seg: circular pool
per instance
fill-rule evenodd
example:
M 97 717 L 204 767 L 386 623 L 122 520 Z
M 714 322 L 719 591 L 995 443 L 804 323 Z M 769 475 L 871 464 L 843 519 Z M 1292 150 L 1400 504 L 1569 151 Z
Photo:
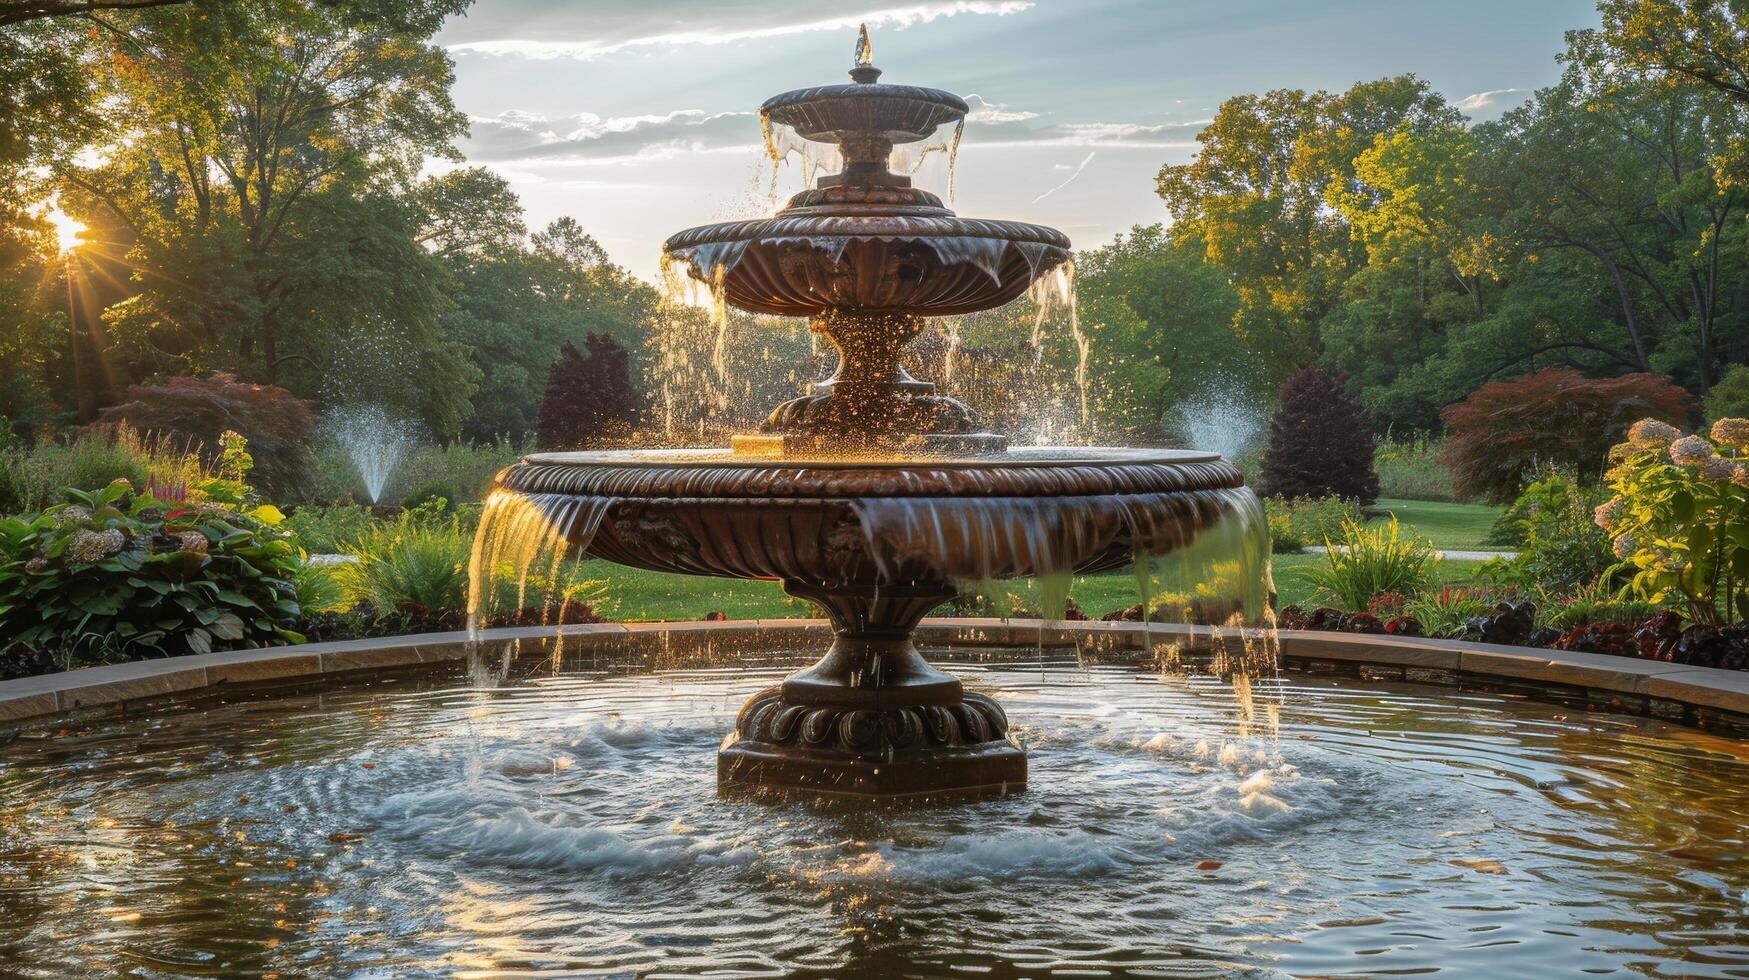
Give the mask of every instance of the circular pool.
M 122 720 L 41 722 L 0 747 L 0 966 L 9 974 L 370 976 L 531 975 L 1034 976 L 1313 975 L 1444 972 L 1456 976 L 1615 974 L 1744 976 L 1749 745 L 1656 721 L 1435 687 L 1296 676 L 1253 691 L 1254 723 L 1241 731 L 1236 691 L 1219 680 L 1079 664 L 1060 651 L 929 652 L 1004 705 L 1033 765 L 1029 790 L 1007 798 L 934 808 L 761 803 L 717 796 L 712 759 L 740 704 L 793 666 L 788 656 L 668 672 L 573 656 L 561 670 L 521 663 L 505 681 L 459 667 L 158 708 Z

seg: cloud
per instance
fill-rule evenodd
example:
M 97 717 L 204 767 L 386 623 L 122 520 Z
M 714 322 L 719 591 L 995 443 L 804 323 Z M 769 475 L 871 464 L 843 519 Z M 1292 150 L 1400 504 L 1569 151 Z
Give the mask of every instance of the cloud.
M 1486 110 L 1504 107 L 1504 103 L 1522 101 L 1522 90 L 1514 88 L 1476 92 L 1453 103 L 1454 107 L 1469 115 L 1475 115 Z M 1519 98 L 1506 98 L 1517 95 Z
M 710 113 L 692 108 L 657 114 L 604 118 L 588 112 L 556 120 L 517 110 L 509 110 L 492 117 L 470 117 L 470 134 L 461 145 L 469 159 L 485 162 L 510 162 L 531 163 L 586 160 L 601 161 L 644 157 L 682 150 L 704 150 L 756 146 L 760 137 L 757 116 L 752 112 Z
M 1013 111 L 1008 106 L 988 101 L 978 94 L 972 93 L 963 97 L 970 108 L 967 118 L 969 123 L 1011 123 L 1022 122 L 1038 118 L 1039 113 L 1022 111 Z
M 716 45 L 826 31 L 854 32 L 859 24 L 900 30 L 961 14 L 1007 16 L 1033 8 L 1033 0 L 941 0 L 801 21 L 771 21 L 742 26 L 747 20 L 728 16 L 736 13 L 729 4 L 720 4 L 698 10 L 696 19 L 658 20 L 633 15 L 615 25 L 613 14 L 604 11 L 601 19 L 575 30 L 551 24 L 531 33 L 589 34 L 590 40 L 563 41 L 503 37 L 453 42 L 447 46 L 452 53 L 491 56 L 517 56 L 535 59 L 594 59 L 635 48 Z

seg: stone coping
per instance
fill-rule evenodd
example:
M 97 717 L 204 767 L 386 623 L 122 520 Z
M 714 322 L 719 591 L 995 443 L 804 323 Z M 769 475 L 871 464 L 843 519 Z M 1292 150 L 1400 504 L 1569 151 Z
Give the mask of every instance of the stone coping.
M 1278 633 L 1283 666 L 1312 673 L 1356 673 L 1363 677 L 1497 688 L 1530 694 L 1555 693 L 1627 711 L 1707 724 L 1712 720 L 1749 734 L 1749 671 L 1729 671 L 1614 656 L 1379 635 L 1283 630 Z M 225 685 L 288 681 L 457 661 L 467 657 L 469 634 L 455 632 L 331 642 L 160 659 L 81 669 L 0 682 L 0 723 L 206 691 Z M 1170 624 L 940 618 L 925 620 L 916 634 L 922 642 L 965 647 L 1068 646 L 1090 653 L 1135 656 L 1152 645 L 1176 643 L 1207 648 L 1217 639 L 1234 648 L 1256 634 Z M 824 641 L 830 633 L 824 620 L 786 620 L 605 624 L 486 630 L 483 643 L 524 645 L 526 654 L 541 653 L 558 637 L 566 644 L 597 643 L 641 652 L 662 650 L 670 636 L 708 634 L 711 640 L 749 646 Z

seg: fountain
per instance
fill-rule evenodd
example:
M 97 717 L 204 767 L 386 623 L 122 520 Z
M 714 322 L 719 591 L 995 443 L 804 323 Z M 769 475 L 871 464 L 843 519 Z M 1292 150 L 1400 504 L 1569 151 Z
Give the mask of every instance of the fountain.
M 379 504 L 388 481 L 407 450 L 415 441 L 408 425 L 393 418 L 380 406 L 370 405 L 336 409 L 330 414 L 326 426 L 330 435 L 344 450 L 355 466 L 370 503 Z
M 1028 764 L 999 703 L 924 661 L 911 639 L 920 618 L 957 594 L 959 582 L 1103 571 L 1185 548 L 1224 517 L 1259 526 L 1257 503 L 1236 468 L 1212 453 L 1089 448 L 1009 448 L 1004 436 L 981 430 L 969 407 L 905 372 L 899 355 L 930 317 L 970 313 L 1007 304 L 1070 262 L 1070 243 L 1057 230 L 1019 222 L 964 219 L 887 164 L 942 129 L 962 125 L 968 104 L 946 91 L 880 82 L 863 33 L 849 83 L 800 89 L 772 97 L 761 109 L 768 140 L 821 146 L 843 163 L 769 219 L 707 225 L 679 232 L 665 244 L 665 261 L 710 288 L 719 302 L 757 313 L 802 317 L 839 352 L 838 371 L 807 394 L 778 406 L 759 431 L 735 436 L 729 449 L 533 454 L 502 473 L 487 513 L 521 516 L 482 523 L 474 575 L 490 574 L 502 555 L 527 552 L 526 536 L 498 525 L 540 525 L 538 535 L 627 566 L 668 572 L 772 580 L 825 611 L 836 637 L 820 661 L 748 700 L 718 756 L 719 786 L 862 797 L 1002 794 L 1024 787 Z

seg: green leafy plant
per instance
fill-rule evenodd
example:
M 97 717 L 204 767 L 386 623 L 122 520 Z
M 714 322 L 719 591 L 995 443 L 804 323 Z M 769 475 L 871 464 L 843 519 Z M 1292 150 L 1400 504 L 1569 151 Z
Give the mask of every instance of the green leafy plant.
M 1569 592 L 1545 590 L 1539 592 L 1536 604 L 1538 608 L 1537 625 L 1559 629 L 1564 632 L 1595 623 L 1615 623 L 1640 624 L 1660 610 L 1656 604 L 1630 597 L 1624 598 L 1604 583 L 1580 584 Z
M 372 519 L 369 510 L 363 507 L 342 505 L 332 506 L 306 505 L 299 508 L 286 518 L 284 528 L 294 535 L 300 547 L 312 554 L 336 554 L 344 552 L 349 544 L 361 537 L 371 524 Z
M 1596 509 L 1596 524 L 1614 536 L 1613 551 L 1621 561 L 1615 570 L 1629 578 L 1621 593 L 1654 603 L 1678 602 L 1688 618 L 1700 624 L 1716 625 L 1749 617 L 1749 419 L 1722 418 L 1713 425 L 1710 440 L 1698 435 L 1683 436 L 1674 427 L 1655 419 L 1645 419 L 1631 427 L 1629 441 L 1610 450 L 1614 465 L 1607 477 L 1614 496 Z
M 1462 633 L 1466 624 L 1473 619 L 1492 614 L 1498 603 L 1509 596 L 1505 593 L 1483 588 L 1446 586 L 1414 597 L 1404 607 L 1404 614 L 1415 618 L 1429 637 L 1454 637 Z
M 1510 561 L 1501 561 L 1494 571 L 1504 579 L 1526 587 L 1561 592 L 1598 581 L 1615 564 L 1610 539 L 1595 523 L 1594 512 L 1603 494 L 1583 489 L 1567 476 L 1552 474 L 1532 483 L 1500 517 L 1488 541 L 1517 548 L 1520 554 Z
M 349 603 L 368 602 L 385 611 L 409 604 L 433 610 L 457 610 L 466 608 L 471 539 L 456 516 L 445 517 L 431 508 L 407 509 L 394 520 L 369 523 L 344 549 L 357 560 L 340 567 L 336 576 Z
M 1334 543 L 1326 539 L 1325 566 L 1311 568 L 1305 573 L 1308 581 L 1329 601 L 1347 610 L 1364 610 L 1373 597 L 1386 593 L 1417 594 L 1426 587 L 1437 555 L 1431 543 L 1424 540 L 1403 538 L 1398 520 L 1393 516 L 1389 524 L 1381 527 L 1366 527 L 1351 519 L 1343 521 L 1341 541 Z
M 1341 535 L 1344 523 L 1360 521 L 1361 514 L 1357 506 L 1349 501 L 1334 497 L 1319 498 L 1271 499 L 1265 503 L 1273 553 L 1296 553 L 1323 542 L 1333 535 Z
M 292 629 L 300 613 L 294 583 L 302 560 L 290 537 L 272 526 L 278 514 L 269 507 L 247 513 L 207 503 L 179 504 L 139 494 L 120 480 L 97 492 L 68 491 L 68 502 L 38 513 L 0 521 L 0 651 L 20 649 L 48 654 L 62 667 L 95 662 L 186 654 L 302 640 Z

